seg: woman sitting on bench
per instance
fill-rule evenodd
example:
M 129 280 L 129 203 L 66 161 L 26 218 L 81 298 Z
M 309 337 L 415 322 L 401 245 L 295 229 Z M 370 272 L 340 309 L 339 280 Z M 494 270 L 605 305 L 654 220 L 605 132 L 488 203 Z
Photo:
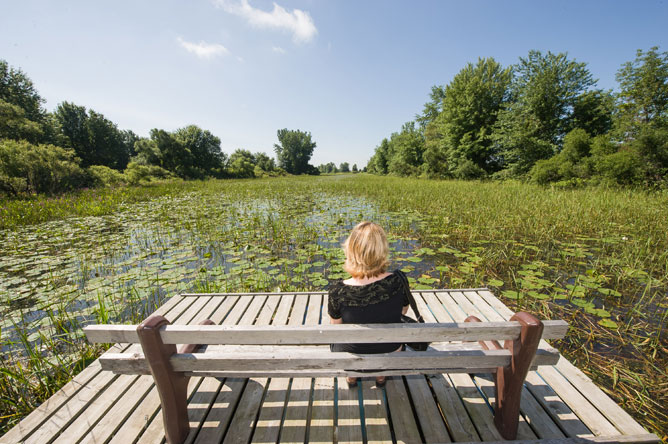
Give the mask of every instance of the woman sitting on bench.
M 392 273 L 386 272 L 389 261 L 389 246 L 385 232 L 379 225 L 371 222 L 360 222 L 353 230 L 343 245 L 346 258 L 344 268 L 352 277 L 346 280 L 338 280 L 331 283 L 329 289 L 328 312 L 332 324 L 400 323 L 402 314 L 407 312 L 409 303 L 402 277 L 403 272 L 396 270 Z M 395 343 L 359 343 L 357 344 L 331 344 L 331 350 L 335 352 L 347 352 L 363 354 L 385 353 L 399 351 L 403 348 L 403 344 Z M 385 386 L 385 377 L 376 377 L 376 387 Z M 357 378 L 347 378 L 348 386 L 354 388 L 357 384 Z

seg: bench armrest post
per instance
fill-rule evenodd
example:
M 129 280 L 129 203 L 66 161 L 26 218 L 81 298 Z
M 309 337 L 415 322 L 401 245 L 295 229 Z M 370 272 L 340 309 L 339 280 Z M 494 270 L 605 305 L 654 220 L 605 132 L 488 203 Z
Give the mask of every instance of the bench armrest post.
M 509 321 L 518 321 L 522 326 L 519 338 L 505 341 L 503 347 L 511 352 L 511 366 L 498 368 L 495 377 L 496 395 L 495 414 L 494 418 L 497 429 L 505 439 L 512 440 L 516 439 L 519 421 L 521 394 L 524 382 L 539 344 L 543 329 L 543 323 L 531 314 L 524 312 L 518 312 Z
M 172 344 L 164 344 L 160 335 L 160 328 L 170 323 L 164 316 L 152 315 L 137 327 L 137 333 L 146 359 L 158 391 L 161 402 L 163 421 L 167 443 L 172 444 L 181 444 L 189 434 L 189 423 L 187 411 L 187 386 L 190 379 L 181 373 L 174 372 L 169 362 L 170 356 L 176 353 L 176 346 Z

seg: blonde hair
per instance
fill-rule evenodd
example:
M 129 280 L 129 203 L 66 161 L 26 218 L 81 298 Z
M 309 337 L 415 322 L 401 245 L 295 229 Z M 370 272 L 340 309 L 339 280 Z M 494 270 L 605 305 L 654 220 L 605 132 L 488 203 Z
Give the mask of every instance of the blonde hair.
M 355 226 L 343 245 L 346 258 L 343 269 L 355 278 L 371 278 L 379 275 L 386 271 L 389 264 L 389 246 L 386 235 L 382 227 L 372 222 L 364 221 Z

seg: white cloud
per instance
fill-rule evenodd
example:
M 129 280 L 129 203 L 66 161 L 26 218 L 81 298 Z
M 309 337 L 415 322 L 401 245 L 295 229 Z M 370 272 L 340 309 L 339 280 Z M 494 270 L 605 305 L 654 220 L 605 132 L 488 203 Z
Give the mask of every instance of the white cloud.
M 194 54 L 199 58 L 204 59 L 211 59 L 218 56 L 223 56 L 229 54 L 229 51 L 222 45 L 214 43 L 208 43 L 201 41 L 198 43 L 189 42 L 184 40 L 178 36 L 177 40 L 181 47 Z
M 253 26 L 260 28 L 271 28 L 285 30 L 291 32 L 293 36 L 293 41 L 300 43 L 311 41 L 317 33 L 317 29 L 309 13 L 298 9 L 289 12 L 285 9 L 276 3 L 273 4 L 273 10 L 268 12 L 251 6 L 248 0 L 240 0 L 239 2 L 227 0 L 214 0 L 215 4 L 222 8 L 227 12 L 244 18 Z
M 272 51 L 279 54 L 285 54 L 286 52 L 283 48 L 275 46 L 273 48 L 272 46 Z

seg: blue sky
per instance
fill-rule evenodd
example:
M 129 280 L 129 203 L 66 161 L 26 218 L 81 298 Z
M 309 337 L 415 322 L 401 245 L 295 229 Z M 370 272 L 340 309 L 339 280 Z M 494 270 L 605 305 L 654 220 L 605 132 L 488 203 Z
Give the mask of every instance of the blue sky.
M 420 112 L 432 85 L 448 83 L 465 64 L 490 55 L 506 67 L 532 49 L 568 53 L 570 58 L 587 63 L 600 88 L 616 88 L 615 74 L 621 64 L 634 59 L 636 50 L 658 46 L 668 52 L 668 7 L 666 1 L 427 1 L 221 0 L 65 1 L 0 0 L 0 58 L 28 73 L 46 102 L 49 111 L 65 100 L 99 111 L 123 128 L 147 137 L 151 128 L 175 129 L 193 123 L 218 135 L 227 154 L 238 148 L 272 154 L 278 128 L 309 130 L 317 144 L 311 164 L 346 161 L 364 166 L 378 143 Z

